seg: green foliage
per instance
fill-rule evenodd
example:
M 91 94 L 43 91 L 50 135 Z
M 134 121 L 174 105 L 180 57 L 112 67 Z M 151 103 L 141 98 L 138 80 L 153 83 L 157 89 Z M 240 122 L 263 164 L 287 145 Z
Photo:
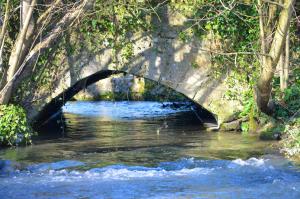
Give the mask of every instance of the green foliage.
M 286 121 L 290 119 L 288 118 L 294 115 L 296 111 L 300 110 L 300 69 L 296 67 L 296 69 L 292 71 L 292 75 L 290 78 L 290 83 L 289 87 L 282 92 L 280 89 L 279 80 L 279 78 L 275 78 L 273 83 L 274 91 L 274 97 L 277 103 L 276 104 L 274 117 L 283 121 Z
M 260 68 L 260 63 L 258 57 L 254 54 L 260 51 L 259 44 L 259 23 L 256 5 L 257 1 L 247 2 L 237 2 L 209 0 L 186 0 L 178 1 L 172 0 L 170 4 L 172 8 L 180 12 L 189 18 L 195 19 L 190 22 L 190 28 L 179 34 L 181 40 L 188 40 L 191 32 L 201 40 L 204 38 L 212 40 L 213 50 L 225 53 L 230 52 L 235 52 L 236 54 L 225 55 L 223 54 L 212 53 L 212 66 L 213 68 L 211 76 L 216 79 L 222 79 L 226 77 L 225 82 L 228 88 L 224 97 L 229 100 L 239 100 L 245 108 L 239 116 L 244 117 L 249 116 L 250 111 L 254 104 L 253 95 L 253 88 L 256 83 Z M 249 52 L 247 55 L 239 52 Z
M 244 107 L 243 111 L 239 114 L 239 117 L 244 117 L 249 116 L 250 112 L 253 111 L 253 107 L 255 106 L 254 98 L 251 96 L 247 97 L 249 98 L 244 97 L 247 99 L 243 102 L 243 107 Z
M 124 59 L 129 60 L 131 57 L 132 59 L 133 53 L 133 47 L 132 43 L 127 43 L 127 45 L 126 43 L 122 49 L 121 54 Z
M 226 76 L 227 91 L 223 97 L 234 100 L 239 100 L 245 109 L 239 115 L 239 117 L 249 117 L 250 122 L 243 123 L 242 130 L 248 132 L 254 125 L 256 119 L 262 120 L 256 108 L 253 96 L 253 88 L 255 84 L 261 67 L 256 53 L 260 51 L 259 44 L 259 24 L 256 1 L 227 1 L 205 0 L 170 0 L 160 5 L 168 4 L 170 7 L 170 12 L 177 11 L 183 14 L 189 19 L 186 24 L 187 29 L 181 29 L 178 38 L 185 43 L 196 36 L 200 39 L 207 38 L 212 40 L 214 50 L 222 52 L 235 52 L 237 53 L 224 56 L 224 54 L 211 54 L 213 71 L 211 77 L 223 80 Z M 80 21 L 80 25 L 76 29 L 70 30 L 71 34 L 76 34 L 75 38 L 71 41 L 67 42 L 65 37 L 64 42 L 57 48 L 62 51 L 66 51 L 68 55 L 75 55 L 88 50 L 90 54 L 98 53 L 99 49 L 110 48 L 116 53 L 121 52 L 122 61 L 130 61 L 133 55 L 132 35 L 140 31 L 144 33 L 150 32 L 155 28 L 149 19 L 160 14 L 155 6 L 162 1 L 130 0 L 121 0 L 111 1 L 97 0 L 95 6 L 95 12 L 89 13 Z M 273 86 L 274 99 L 278 101 L 284 101 L 284 107 L 281 103 L 276 103 L 276 109 L 274 117 L 285 122 L 300 109 L 300 74 L 300 68 L 291 72 L 295 74 L 290 82 L 290 86 L 282 93 L 279 88 L 279 78 L 275 79 Z M 36 75 L 30 79 L 33 83 L 39 83 L 38 87 L 51 83 L 57 73 L 56 69 L 63 64 L 60 63 L 54 63 L 58 66 L 49 67 L 45 67 L 49 59 L 49 56 L 55 52 L 50 50 L 41 55 L 36 67 Z M 296 27 L 295 22 L 290 30 L 291 44 L 291 51 L 295 54 L 291 60 L 295 67 L 299 62 L 300 52 L 299 38 L 295 33 Z M 11 34 L 17 32 L 19 24 L 19 13 L 15 11 L 9 26 L 9 31 L 8 35 L 14 35 L 10 38 L 15 38 L 17 34 Z M 26 81 L 22 88 L 24 93 L 28 91 L 28 85 Z M 198 68 L 197 63 L 191 63 L 192 67 Z M 250 52 L 246 55 L 238 52 Z M 118 60 L 112 60 L 116 65 Z M 154 47 L 153 50 L 160 51 Z
M 89 17 L 83 19 L 80 28 L 80 32 L 84 37 L 87 42 L 91 44 L 90 47 L 97 51 L 101 46 L 106 47 L 113 48 L 117 53 L 124 48 L 128 52 L 124 54 L 124 58 L 127 59 L 133 54 L 129 52 L 129 43 L 131 43 L 129 36 L 133 33 L 142 30 L 146 30 L 150 27 L 146 19 L 145 10 L 151 5 L 146 1 L 136 1 L 130 0 L 122 1 L 121 0 L 110 2 L 112 1 L 106 1 L 98 0 L 95 6 L 95 10 L 100 11 L 92 13 Z
M 283 148 L 282 150 L 286 155 L 291 156 L 299 155 L 300 153 L 300 118 L 298 118 L 294 120 L 287 125 L 285 127 L 284 131 L 285 135 L 285 139 L 281 142 L 283 142 Z
M 277 131 L 283 134 L 282 146 L 282 151 L 288 156 L 295 156 L 300 154 L 300 68 L 296 66 L 295 70 L 292 70 L 289 79 L 289 87 L 282 92 L 280 89 L 280 82 L 279 78 L 275 78 L 273 83 L 274 93 L 274 98 L 276 103 L 274 117 L 278 120 Z
M 247 134 L 249 131 L 249 123 L 248 122 L 244 122 L 241 124 L 241 128 L 242 132 L 243 133 Z
M 220 40 L 222 43 L 221 50 L 229 52 L 257 52 L 259 45 L 259 24 L 255 2 L 251 4 L 246 4 L 242 2 L 237 2 L 232 9 L 226 9 L 224 6 L 224 2 L 213 0 L 196 0 L 178 1 L 172 0 L 170 4 L 171 7 L 185 15 L 189 18 L 195 19 L 196 20 L 191 22 L 191 28 L 180 33 L 179 37 L 185 40 L 192 30 L 193 34 L 206 37 L 208 34 L 213 33 L 213 38 Z M 222 59 L 220 60 L 224 65 L 224 61 L 231 62 L 231 66 L 235 62 L 242 67 L 238 69 L 245 69 L 244 66 L 252 67 L 253 61 L 258 59 L 254 56 L 241 56 L 240 54 L 237 60 L 224 58 L 224 56 L 216 56 L 216 59 Z M 249 72 L 253 72 L 252 68 Z
M 34 68 L 34 74 L 21 83 L 23 84 L 18 87 L 17 94 L 15 94 L 14 102 L 19 102 L 37 95 L 46 91 L 54 89 L 56 85 L 54 83 L 58 77 L 65 71 L 67 63 L 71 67 L 75 65 L 78 66 L 76 58 L 83 52 L 87 52 L 91 55 L 97 54 L 104 49 L 112 49 L 112 52 L 115 53 L 110 64 L 117 67 L 119 61 L 124 62 L 129 62 L 133 55 L 133 48 L 131 39 L 133 34 L 142 30 L 147 32 L 150 26 L 146 17 L 153 13 L 152 6 L 148 1 L 122 0 L 113 1 L 97 0 L 93 12 L 86 13 L 80 20 L 79 24 L 69 27 L 63 36 L 62 39 L 49 49 L 39 55 L 39 59 Z M 80 67 L 74 67 L 74 73 L 78 73 Z M 39 103 L 39 100 L 33 100 L 33 103 Z M 19 17 L 18 12 L 15 12 L 17 18 Z M 19 28 L 15 28 L 15 34 Z M 121 56 L 116 56 L 119 52 Z M 16 22 L 15 24 L 20 24 Z
M 3 145 L 8 145 L 13 146 L 11 145 L 26 144 L 30 144 L 32 135 L 34 134 L 28 123 L 25 110 L 21 107 L 17 105 L 0 105 L 0 144 Z
M 259 116 L 259 113 L 253 97 L 251 96 L 243 98 L 245 99 L 242 104 L 243 104 L 243 111 L 239 113 L 239 117 L 242 118 L 248 118 L 248 121 L 243 122 L 241 126 L 241 129 L 243 133 L 251 133 L 256 132 L 258 126 L 257 121 L 256 121 Z
M 288 156 L 299 156 L 300 152 L 300 70 L 297 66 L 290 72 L 289 83 L 289 87 L 283 91 L 280 90 L 280 81 L 279 77 L 274 78 L 273 85 L 273 99 L 275 102 L 275 110 L 273 115 L 274 125 L 271 129 L 270 127 L 261 133 L 260 138 L 266 140 L 271 140 L 278 139 L 282 138 L 281 145 L 282 152 Z M 266 123 L 270 121 L 270 118 L 265 119 L 261 113 L 259 116 L 261 121 L 263 117 L 265 121 L 262 123 Z
M 191 65 L 194 69 L 200 68 L 199 67 L 199 66 L 196 62 L 192 62 Z
M 190 40 L 192 38 L 193 32 L 191 29 L 190 29 L 180 32 L 178 36 L 181 41 L 186 42 Z

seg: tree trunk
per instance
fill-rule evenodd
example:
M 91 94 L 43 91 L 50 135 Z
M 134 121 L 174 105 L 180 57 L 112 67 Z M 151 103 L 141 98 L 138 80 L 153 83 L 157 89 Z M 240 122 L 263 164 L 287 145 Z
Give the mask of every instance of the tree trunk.
M 22 0 L 21 2 L 20 17 L 20 29 L 22 29 L 25 23 L 26 17 L 29 10 L 31 4 L 31 0 Z
M 0 49 L 1 47 L 0 54 L 0 68 L 2 67 L 2 63 L 3 59 L 2 60 L 3 46 L 4 44 L 6 31 L 8 22 L 10 6 L 10 0 L 7 0 L 6 3 L 5 15 L 3 21 L 2 28 L 1 26 L 0 41 Z
M 34 8 L 36 4 L 36 0 L 32 0 L 32 2 L 27 12 L 26 18 L 24 22 L 23 26 L 18 37 L 13 50 L 10 56 L 9 61 L 9 67 L 7 72 L 7 76 L 6 83 L 12 81 L 14 75 L 18 68 L 20 60 L 22 48 L 24 48 L 24 43 L 28 28 L 32 17 L 33 11 Z M 0 104 L 7 104 L 11 96 L 12 88 L 12 83 L 11 85 L 7 87 L 5 93 L 0 96 Z
M 265 32 L 264 24 L 263 13 L 263 6 L 261 0 L 258 0 L 258 8 L 259 20 L 260 34 L 261 48 L 261 52 L 262 54 L 266 54 L 267 48 Z M 261 65 L 264 65 L 266 62 L 266 58 L 265 56 L 261 56 Z
M 285 49 L 285 57 L 284 68 L 282 84 L 282 90 L 286 89 L 288 87 L 289 71 L 289 64 L 290 58 L 289 60 L 290 52 L 290 46 L 289 42 L 290 44 L 290 40 L 289 31 L 287 34 Z
M 263 65 L 260 76 L 257 83 L 255 91 L 255 96 L 257 105 L 259 109 L 263 112 L 267 114 L 271 114 L 273 110 L 269 105 L 269 103 L 271 96 L 271 91 L 272 87 L 271 83 L 274 75 L 274 72 L 278 63 L 281 54 L 283 50 L 283 47 L 285 43 L 288 30 L 290 26 L 290 22 L 293 9 L 293 5 L 296 0 L 284 0 L 284 7 L 280 13 L 278 23 L 269 52 L 269 56 L 266 57 L 266 61 Z
M 5 39 L 6 31 L 9 19 L 10 5 L 10 0 L 8 0 L 6 1 L 6 5 L 5 12 L 3 22 L 1 29 L 0 38 L 0 75 L 1 73 L 0 82 L 0 90 L 1 90 L 5 83 L 6 78 L 6 71 L 3 65 L 3 54 Z
M 280 69 L 280 89 L 283 93 L 288 86 L 289 70 L 289 33 L 287 33 L 287 36 L 283 52 L 282 51 L 282 56 L 281 56 L 279 61 Z
M 33 40 L 32 36 L 34 32 L 35 28 L 35 21 L 33 15 L 31 18 L 30 16 L 29 22 L 25 36 L 24 43 L 22 48 L 22 52 L 20 55 L 20 60 L 22 60 L 28 52 L 32 44 L 32 40 Z M 21 14 L 21 18 L 20 31 L 22 30 L 24 25 L 28 25 L 26 23 L 26 17 L 27 15 L 30 11 L 30 9 L 34 0 L 22 0 Z
M 16 49 L 12 54 L 13 58 L 11 59 L 12 63 L 9 68 L 10 72 L 8 74 L 8 80 L 6 84 L 0 93 L 0 104 L 6 104 L 10 99 L 14 86 L 19 86 L 17 85 L 26 77 L 31 74 L 30 72 L 40 53 L 42 53 L 58 40 L 63 33 L 65 28 L 69 26 L 75 19 L 79 18 L 81 14 L 88 9 L 92 7 L 94 0 L 84 0 L 83 2 L 73 9 L 67 12 L 57 24 L 55 24 L 52 30 L 34 46 L 30 52 L 28 52 L 26 57 L 20 61 L 20 55 L 22 47 L 24 43 L 24 31 L 23 31 L 29 23 L 29 19 L 25 23 L 21 33 L 20 34 L 21 39 L 17 41 L 15 45 Z M 33 10 L 36 0 L 32 0 L 32 3 L 29 9 L 29 11 Z M 21 80 L 19 79 L 25 68 L 28 73 L 27 75 L 22 75 Z M 29 16 L 30 12 L 26 15 Z
M 285 61 L 284 50 L 281 55 L 279 60 L 277 69 L 279 69 L 280 79 L 280 88 L 282 92 L 285 88 L 284 87 L 284 73 Z

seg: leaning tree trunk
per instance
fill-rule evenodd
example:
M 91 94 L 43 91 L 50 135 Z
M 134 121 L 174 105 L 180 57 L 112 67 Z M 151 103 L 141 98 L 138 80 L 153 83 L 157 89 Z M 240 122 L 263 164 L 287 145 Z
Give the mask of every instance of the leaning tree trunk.
M 272 87 L 271 82 L 274 76 L 274 72 L 280 58 L 290 25 L 291 17 L 295 0 L 284 0 L 284 6 L 281 11 L 279 17 L 278 23 L 269 52 L 268 53 L 269 56 L 266 56 L 262 68 L 255 91 L 255 96 L 257 105 L 259 109 L 263 112 L 267 114 L 271 114 L 273 109 L 269 106 L 269 102 L 271 97 L 271 91 Z
M 37 60 L 40 54 L 42 53 L 60 39 L 66 28 L 71 25 L 77 19 L 87 10 L 91 8 L 96 0 L 82 0 L 82 2 L 72 9 L 67 11 L 60 21 L 54 25 L 47 35 L 44 36 L 39 42 L 35 44 L 31 43 L 32 48 L 29 52 L 25 53 L 23 52 L 29 49 L 26 49 L 25 38 L 34 6 L 35 6 L 36 0 L 32 0 L 31 5 L 28 10 L 28 14 L 27 15 L 21 32 L 18 37 L 13 51 L 10 58 L 9 69 L 8 69 L 6 85 L 2 89 L 0 92 L 0 104 L 7 104 L 11 97 L 13 89 L 17 87 L 21 83 L 23 79 L 32 74 L 30 73 L 32 68 L 34 64 Z M 51 13 L 52 12 L 47 12 L 55 7 L 50 7 L 48 11 L 44 13 L 45 15 L 41 15 L 37 22 L 36 28 L 35 32 L 38 32 L 40 26 L 39 22 L 43 24 L 43 20 L 40 19 Z M 60 3 L 60 0 L 56 0 L 52 5 Z M 27 74 L 22 74 L 26 68 Z
M 4 49 L 5 37 L 8 23 L 9 19 L 10 5 L 10 0 L 7 0 L 6 3 L 5 13 L 2 26 L 1 28 L 0 39 L 0 75 L 1 73 L 0 82 L 0 90 L 1 90 L 5 83 L 6 77 L 6 71 L 3 65 L 3 55 Z
M 36 4 L 36 0 L 32 0 L 32 1 L 27 11 L 27 6 L 26 9 L 27 13 L 26 14 L 26 18 L 21 22 L 22 26 L 13 50 L 10 56 L 9 61 L 7 76 L 6 82 L 11 82 L 15 73 L 18 69 L 19 64 L 20 62 L 20 58 L 22 55 L 22 48 L 24 51 L 24 44 L 29 25 L 32 20 L 33 11 Z M 0 104 L 4 104 L 8 103 L 9 99 L 10 99 L 12 91 L 12 85 L 14 84 L 11 84 L 7 86 L 5 93 L 3 93 L 0 99 Z
M 3 21 L 2 28 L 1 26 L 0 41 L 0 69 L 2 68 L 3 54 L 3 50 L 5 38 L 5 36 L 9 18 L 10 6 L 10 0 L 7 0 L 6 3 L 5 13 L 4 18 L 2 21 Z

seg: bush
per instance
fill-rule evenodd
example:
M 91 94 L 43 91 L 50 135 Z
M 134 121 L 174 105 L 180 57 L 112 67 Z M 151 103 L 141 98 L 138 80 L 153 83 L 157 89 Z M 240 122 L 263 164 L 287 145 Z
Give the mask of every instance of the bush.
M 21 107 L 17 105 L 0 105 L 0 145 L 9 145 L 9 146 L 21 144 L 30 144 L 31 142 L 31 138 L 34 133 L 29 124 L 27 120 L 26 114 L 25 110 Z
M 277 126 L 282 126 L 281 131 L 283 136 L 282 145 L 282 151 L 288 156 L 300 156 L 300 69 L 297 65 L 290 74 L 289 81 L 289 87 L 284 90 L 284 93 L 280 89 L 280 79 L 276 77 L 273 83 L 275 104 L 275 109 L 274 118 L 277 119 Z
M 295 156 L 300 154 L 300 118 L 298 118 L 286 125 L 284 131 L 285 135 L 285 139 L 281 142 L 283 142 L 283 147 L 282 151 L 288 156 Z

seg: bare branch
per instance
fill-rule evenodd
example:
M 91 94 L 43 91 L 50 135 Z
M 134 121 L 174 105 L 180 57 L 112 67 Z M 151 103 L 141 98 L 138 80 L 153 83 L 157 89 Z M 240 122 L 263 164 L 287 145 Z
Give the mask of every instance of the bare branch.
M 265 34 L 263 18 L 263 13 L 262 8 L 263 6 L 261 0 L 258 0 L 258 6 L 259 20 L 260 33 L 261 47 L 261 52 L 262 54 L 266 54 L 267 49 L 265 40 L 266 38 L 265 39 Z M 262 64 L 263 66 L 266 62 L 266 60 L 264 56 L 262 57 L 261 58 Z
M 290 24 L 291 17 L 293 5 L 295 1 L 296 0 L 290 0 L 285 2 L 287 2 L 286 8 L 282 10 L 280 15 L 279 20 L 277 27 L 271 47 L 270 52 L 271 53 L 269 53 L 275 62 L 277 63 L 279 59 L 282 49 Z
M 264 2 L 272 4 L 279 6 L 283 8 L 286 7 L 284 5 L 278 2 L 269 0 L 261 0 Z
M 61 2 L 61 0 L 57 0 L 53 3 L 52 3 L 50 7 L 38 18 L 37 23 L 37 27 L 43 26 L 40 24 L 44 23 L 44 22 L 48 16 L 48 15 L 52 13 L 55 8 L 58 7 L 58 6 Z
M 199 50 L 212 53 L 215 54 L 227 56 L 235 55 L 233 56 L 242 55 L 256 55 L 268 57 L 272 58 L 271 57 L 269 54 L 258 53 L 256 52 L 225 52 L 215 51 L 208 49 L 200 48 Z

